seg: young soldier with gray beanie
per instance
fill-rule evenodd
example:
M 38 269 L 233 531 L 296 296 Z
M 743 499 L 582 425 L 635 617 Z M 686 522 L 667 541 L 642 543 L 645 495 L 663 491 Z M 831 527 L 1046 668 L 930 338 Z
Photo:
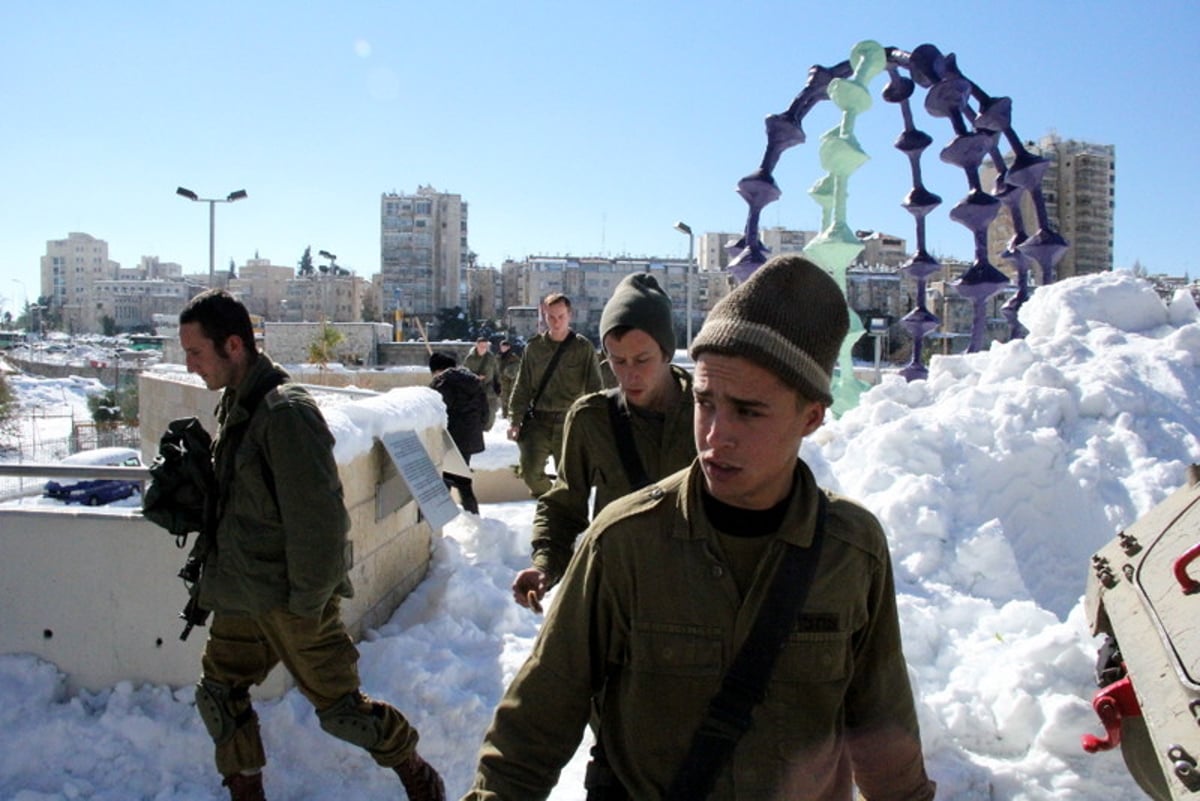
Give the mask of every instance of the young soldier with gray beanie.
M 574 403 L 566 416 L 561 465 L 551 489 L 539 498 L 533 525 L 533 566 L 520 572 L 512 585 L 517 604 L 540 610 L 540 599 L 560 579 L 574 551 L 574 542 L 590 521 L 588 501 L 595 489 L 593 515 L 617 498 L 652 481 L 689 466 L 694 457 L 691 379 L 685 370 L 671 365 L 676 345 L 671 301 L 651 274 L 637 272 L 622 279 L 603 309 L 600 324 L 601 341 L 618 384 L 615 388 L 587 395 Z
M 592 719 L 609 764 L 607 798 L 852 801 L 856 788 L 873 801 L 930 801 L 936 787 L 926 776 L 914 704 L 903 653 L 887 541 L 878 520 L 863 506 L 821 488 L 798 455 L 802 439 L 823 423 L 835 354 L 848 328 L 846 303 L 833 279 L 803 257 L 775 257 L 715 306 L 693 346 L 696 460 L 690 467 L 609 504 L 591 524 L 564 576 L 529 658 L 505 693 L 484 741 L 470 800 L 545 798 Z

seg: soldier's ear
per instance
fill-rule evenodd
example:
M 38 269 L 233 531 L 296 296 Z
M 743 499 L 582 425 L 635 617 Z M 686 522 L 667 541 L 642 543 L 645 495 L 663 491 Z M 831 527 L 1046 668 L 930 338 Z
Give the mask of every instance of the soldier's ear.
M 822 402 L 816 401 L 804 401 L 800 413 L 803 421 L 802 428 L 803 432 L 802 436 L 807 437 L 821 426 L 824 420 L 827 408 Z

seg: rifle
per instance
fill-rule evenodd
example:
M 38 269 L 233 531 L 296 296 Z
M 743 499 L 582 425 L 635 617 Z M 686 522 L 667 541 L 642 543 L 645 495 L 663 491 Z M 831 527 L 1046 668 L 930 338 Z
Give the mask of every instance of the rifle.
M 184 548 L 189 532 L 198 531 L 198 537 L 178 575 L 184 582 L 189 594 L 189 600 L 180 615 L 186 624 L 180 639 L 185 640 L 194 626 L 205 624 L 209 613 L 198 604 L 198 585 L 204 561 L 210 551 L 214 535 L 216 484 L 211 461 L 211 438 L 195 416 L 171 421 L 160 440 L 159 452 L 150 468 L 151 480 L 143 497 L 143 513 L 146 518 L 159 525 L 175 536 L 177 547 Z

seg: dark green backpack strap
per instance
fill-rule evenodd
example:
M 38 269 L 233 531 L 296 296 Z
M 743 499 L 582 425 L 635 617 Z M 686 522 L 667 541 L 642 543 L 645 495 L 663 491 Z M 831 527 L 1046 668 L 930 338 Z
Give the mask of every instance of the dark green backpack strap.
M 651 483 L 636 449 L 630 412 L 618 390 L 606 391 L 608 413 L 614 435 L 614 439 L 625 474 L 633 490 L 641 489 Z
M 773 578 L 767 597 L 748 635 L 726 673 L 718 691 L 710 701 L 686 756 L 665 796 L 665 801 L 701 801 L 709 796 L 719 774 L 727 764 L 739 740 L 751 726 L 754 707 L 762 701 L 778 655 L 795 623 L 813 582 L 823 541 L 828 501 L 822 490 L 818 495 L 818 513 L 813 540 L 808 549 L 789 544 Z

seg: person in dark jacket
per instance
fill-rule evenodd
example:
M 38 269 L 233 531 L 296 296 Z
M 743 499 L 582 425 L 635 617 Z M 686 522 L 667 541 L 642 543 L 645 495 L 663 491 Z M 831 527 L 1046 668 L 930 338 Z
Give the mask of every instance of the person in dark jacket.
M 440 393 L 447 410 L 447 428 L 468 466 L 471 456 L 485 449 L 483 433 L 490 413 L 488 396 L 484 385 L 472 370 L 456 366 L 456 359 L 450 354 L 436 352 L 430 355 L 429 366 L 433 376 L 431 387 Z M 478 503 L 473 491 L 473 482 L 470 477 L 445 472 L 442 477 L 448 488 L 457 488 L 463 509 L 474 514 L 479 514 Z
M 194 297 L 179 315 L 179 335 L 188 371 L 199 375 L 209 390 L 221 390 L 213 455 L 217 492 L 211 547 L 205 549 L 196 600 L 212 613 L 195 706 L 215 744 L 215 762 L 233 801 L 265 801 L 261 769 L 267 761 L 249 691 L 282 662 L 303 695 L 314 705 L 320 726 L 330 734 L 367 750 L 378 765 L 395 769 L 412 800 L 445 801 L 442 779 L 416 751 L 418 732 L 396 708 L 361 693 L 357 664 L 359 654 L 340 617 L 340 598 L 352 596 L 346 557 L 350 524 L 333 449 L 334 439 L 313 397 L 257 348 L 247 308 L 224 290 L 209 290 Z

